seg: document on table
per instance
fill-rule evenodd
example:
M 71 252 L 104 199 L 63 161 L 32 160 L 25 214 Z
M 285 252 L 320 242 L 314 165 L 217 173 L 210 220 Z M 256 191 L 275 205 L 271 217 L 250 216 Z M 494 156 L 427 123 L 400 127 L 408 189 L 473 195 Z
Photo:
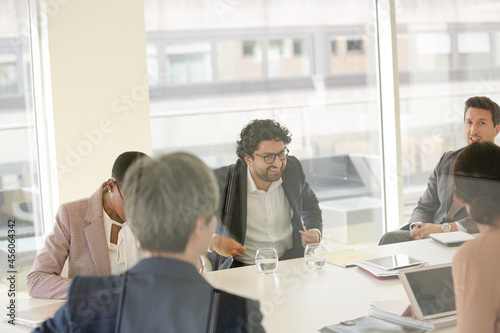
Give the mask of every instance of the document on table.
M 328 252 L 325 257 L 326 257 L 328 263 L 339 266 L 344 267 L 348 267 L 355 266 L 355 263 L 365 260 L 370 259 L 378 258 L 379 256 L 368 253 L 363 252 L 352 249 L 336 252 Z

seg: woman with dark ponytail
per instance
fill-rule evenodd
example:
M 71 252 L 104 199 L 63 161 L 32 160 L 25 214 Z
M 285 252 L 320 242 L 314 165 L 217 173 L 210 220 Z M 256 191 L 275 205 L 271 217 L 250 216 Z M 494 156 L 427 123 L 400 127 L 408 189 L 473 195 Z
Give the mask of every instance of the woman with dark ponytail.
M 456 161 L 453 169 L 455 197 L 460 204 L 465 206 L 470 216 L 478 225 L 481 235 L 461 246 L 453 260 L 453 274 L 456 304 L 458 312 L 458 332 L 500 332 L 500 148 L 491 142 L 478 142 L 470 145 L 461 152 Z

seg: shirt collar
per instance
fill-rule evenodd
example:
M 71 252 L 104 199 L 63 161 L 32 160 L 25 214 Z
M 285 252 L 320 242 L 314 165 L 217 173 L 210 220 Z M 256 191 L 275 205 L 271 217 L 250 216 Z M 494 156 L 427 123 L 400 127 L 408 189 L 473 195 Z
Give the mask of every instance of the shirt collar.
M 247 194 L 254 193 L 254 192 L 259 191 L 255 183 L 251 174 L 248 165 L 247 167 Z M 280 179 L 271 183 L 269 187 L 267 192 L 270 192 L 281 186 L 282 182 L 282 178 L 280 176 Z

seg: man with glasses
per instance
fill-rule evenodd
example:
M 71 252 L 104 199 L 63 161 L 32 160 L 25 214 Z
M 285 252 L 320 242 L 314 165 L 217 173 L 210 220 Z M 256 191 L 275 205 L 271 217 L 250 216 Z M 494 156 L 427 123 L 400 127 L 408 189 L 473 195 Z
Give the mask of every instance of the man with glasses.
M 303 256 L 304 248 L 308 243 L 320 242 L 322 229 L 322 216 L 316 196 L 306 181 L 300 162 L 294 156 L 288 156 L 289 151 L 286 146 L 291 142 L 291 134 L 288 129 L 273 120 L 252 120 L 240 133 L 240 139 L 237 143 L 237 154 L 239 158 L 236 164 L 215 170 L 221 192 L 221 202 L 218 216 L 220 224 L 212 240 L 211 248 L 224 257 L 234 257 L 233 267 L 254 264 L 256 250 L 263 247 L 275 247 L 281 260 Z
M 128 151 L 118 156 L 112 167 L 112 177 L 100 185 L 91 197 L 63 204 L 59 207 L 52 233 L 47 236 L 43 249 L 36 257 L 32 268 L 27 277 L 27 290 L 31 297 L 65 299 L 73 276 L 80 275 L 101 275 L 118 274 L 134 265 L 139 260 L 139 254 L 134 236 L 126 222 L 125 213 L 122 194 L 120 190 L 127 170 L 135 161 L 147 155 L 136 151 Z M 68 271 L 67 278 L 60 275 L 64 266 L 68 258 Z

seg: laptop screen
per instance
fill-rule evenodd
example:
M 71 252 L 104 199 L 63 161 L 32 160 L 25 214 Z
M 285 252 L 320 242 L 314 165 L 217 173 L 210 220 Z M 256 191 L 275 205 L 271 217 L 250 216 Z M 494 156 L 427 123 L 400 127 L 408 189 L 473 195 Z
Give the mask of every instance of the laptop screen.
M 456 313 L 454 289 L 453 288 L 453 281 L 451 269 L 451 265 L 440 265 L 435 267 L 431 266 L 414 269 L 405 271 L 403 282 L 412 302 L 414 309 L 418 307 L 417 316 L 421 313 L 422 319 L 430 319 L 450 315 Z

